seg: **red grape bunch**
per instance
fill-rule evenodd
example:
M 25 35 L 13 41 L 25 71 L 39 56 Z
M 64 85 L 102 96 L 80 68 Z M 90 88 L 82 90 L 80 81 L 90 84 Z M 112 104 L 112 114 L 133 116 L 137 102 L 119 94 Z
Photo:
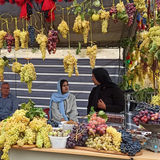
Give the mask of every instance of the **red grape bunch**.
M 110 12 L 110 16 L 111 16 L 115 23 L 118 22 L 117 15 L 117 10 L 115 6 L 112 6 L 109 12 Z
M 94 113 L 91 118 L 87 127 L 89 131 L 89 134 L 92 135 L 99 134 L 100 135 L 104 135 L 106 132 L 107 125 L 106 124 L 106 120 L 100 117 L 99 116 L 98 118 L 96 113 Z
M 127 14 L 128 14 L 128 26 L 131 26 L 133 22 L 136 10 L 135 5 L 134 7 L 134 3 L 127 3 L 125 6 Z
M 48 39 L 47 48 L 50 55 L 53 51 L 53 54 L 55 54 L 56 50 L 56 45 L 58 42 L 58 32 L 54 30 L 49 30 L 48 37 Z
M 5 39 L 7 44 L 8 52 L 11 52 L 11 48 L 14 42 L 14 38 L 11 34 L 7 33 L 7 36 L 6 34 Z

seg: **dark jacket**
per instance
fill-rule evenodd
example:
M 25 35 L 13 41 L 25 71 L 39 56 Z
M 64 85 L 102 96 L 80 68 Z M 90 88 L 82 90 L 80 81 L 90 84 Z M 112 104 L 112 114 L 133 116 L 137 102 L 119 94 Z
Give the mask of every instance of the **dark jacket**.
M 98 99 L 102 99 L 106 105 L 106 111 L 104 112 L 110 112 L 119 113 L 124 110 L 125 104 L 124 94 L 120 89 L 119 87 L 115 85 L 110 86 L 106 86 L 104 85 L 102 86 L 98 86 L 93 88 L 90 94 L 88 104 L 87 110 L 87 114 L 89 114 L 91 107 L 92 106 L 94 106 L 95 111 L 97 112 L 103 109 L 99 109 L 97 106 L 98 101 L 96 100 L 95 95 L 98 94 Z

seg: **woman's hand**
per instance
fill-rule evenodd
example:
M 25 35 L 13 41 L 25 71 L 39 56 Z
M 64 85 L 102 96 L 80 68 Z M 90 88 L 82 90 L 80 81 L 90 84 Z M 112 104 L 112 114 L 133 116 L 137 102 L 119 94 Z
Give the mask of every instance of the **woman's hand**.
M 105 110 L 106 110 L 106 105 L 101 98 L 100 100 L 99 98 L 98 103 L 98 108 Z
M 61 121 L 65 121 L 64 117 L 63 119 L 62 117 Z

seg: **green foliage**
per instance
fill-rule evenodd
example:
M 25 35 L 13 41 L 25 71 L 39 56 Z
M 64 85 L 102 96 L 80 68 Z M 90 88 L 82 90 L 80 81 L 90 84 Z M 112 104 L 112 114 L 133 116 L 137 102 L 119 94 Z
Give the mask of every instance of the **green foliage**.
M 117 14 L 117 18 L 125 23 L 129 22 L 128 21 L 128 16 L 125 11 L 121 12 L 118 12 Z
M 76 55 L 78 55 L 81 51 L 81 47 L 82 49 L 81 44 L 81 42 L 78 42 L 78 48 L 76 50 Z
M 138 102 L 145 102 L 150 103 L 151 99 L 151 94 L 155 93 L 154 92 L 154 89 L 149 87 L 149 88 L 140 89 L 140 86 L 137 85 L 137 89 L 136 87 L 134 94 L 133 92 L 133 96 L 137 103 Z
M 28 111 L 32 108 L 33 108 L 35 104 L 30 98 L 28 102 L 29 103 L 22 103 L 20 108 Z
M 106 120 L 107 122 L 108 118 L 106 114 L 103 110 L 102 110 L 98 112 L 98 117 L 100 117 Z
M 41 117 L 41 118 L 45 117 L 45 114 L 42 108 L 36 108 L 35 107 L 31 108 L 26 114 L 26 118 L 27 117 L 31 120 L 35 117 Z
M 36 53 L 38 50 L 38 48 L 32 48 L 32 53 Z
M 88 115 L 88 122 L 90 120 L 91 116 L 95 113 L 94 106 L 91 106 L 91 109 Z
M 119 85 L 120 88 L 125 91 L 126 90 L 132 89 L 131 85 L 129 84 L 129 80 L 133 77 L 128 77 L 127 75 L 123 75 L 123 80 L 122 81 Z
M 108 118 L 106 114 L 103 110 L 100 110 L 97 114 L 97 116 L 102 118 L 106 120 L 107 122 Z M 90 121 L 90 119 L 94 113 L 96 113 L 94 109 L 94 106 L 91 106 L 91 109 L 88 115 L 88 121 Z
M 20 108 L 26 110 L 27 110 L 26 117 L 27 117 L 31 120 L 35 117 L 41 117 L 41 118 L 45 117 L 46 114 L 45 113 L 42 108 L 38 108 L 34 107 L 35 103 L 30 99 L 29 99 L 28 103 L 22 103 Z

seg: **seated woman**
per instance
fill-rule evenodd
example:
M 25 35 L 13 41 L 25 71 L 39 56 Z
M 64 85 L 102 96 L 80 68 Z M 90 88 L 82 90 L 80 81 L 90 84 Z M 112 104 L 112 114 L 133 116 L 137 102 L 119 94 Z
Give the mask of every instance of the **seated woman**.
M 99 110 L 103 110 L 106 112 L 110 112 L 119 113 L 124 110 L 125 104 L 124 94 L 123 93 L 119 87 L 114 83 L 112 81 L 108 73 L 105 69 L 101 68 L 94 68 L 92 72 L 92 80 L 96 86 L 96 87 L 93 88 L 90 94 L 88 104 L 87 110 L 87 114 L 89 114 L 90 111 L 92 106 L 94 106 L 94 109 L 97 113 Z
M 50 102 L 50 119 L 51 119 L 58 122 L 65 121 L 70 121 L 68 120 L 77 121 L 77 117 L 78 113 L 77 110 L 76 99 L 74 95 L 70 93 L 69 92 L 69 88 L 68 81 L 64 79 L 59 81 L 58 80 L 57 89 L 58 92 L 52 94 Z

